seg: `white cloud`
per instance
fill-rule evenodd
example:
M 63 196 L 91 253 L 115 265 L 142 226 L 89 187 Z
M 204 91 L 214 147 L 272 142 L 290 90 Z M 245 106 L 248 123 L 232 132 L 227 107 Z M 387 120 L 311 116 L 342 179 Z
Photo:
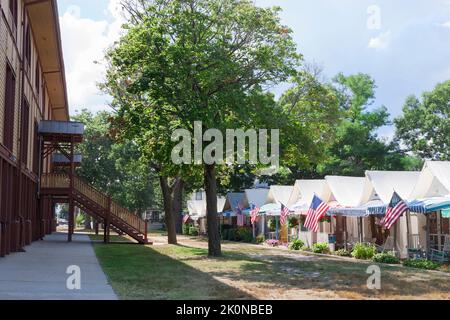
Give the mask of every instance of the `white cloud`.
M 376 37 L 370 39 L 368 46 L 368 47 L 373 49 L 380 50 L 386 49 L 389 45 L 391 38 L 391 31 L 389 30 L 383 33 L 382 33 Z
M 105 68 L 103 62 L 105 51 L 109 47 L 120 37 L 123 21 L 118 4 L 120 0 L 109 0 L 108 8 L 105 14 L 112 19 L 106 20 L 95 20 L 84 18 L 81 9 L 76 6 L 70 7 L 60 18 L 63 48 L 64 54 L 69 105 L 72 113 L 76 110 L 86 108 L 94 112 L 103 109 L 107 109 L 107 102 L 110 98 L 102 94 L 96 85 L 104 79 Z
M 450 28 L 450 21 L 448 21 L 444 23 L 443 22 L 442 26 L 448 28 Z

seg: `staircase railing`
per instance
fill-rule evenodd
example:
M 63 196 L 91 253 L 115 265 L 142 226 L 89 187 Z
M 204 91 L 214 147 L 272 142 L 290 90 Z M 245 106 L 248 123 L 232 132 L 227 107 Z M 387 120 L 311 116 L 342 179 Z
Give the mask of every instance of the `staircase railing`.
M 76 191 L 97 204 L 103 209 L 110 213 L 111 215 L 120 219 L 140 233 L 146 236 L 146 222 L 142 219 L 121 206 L 112 200 L 110 209 L 109 206 L 109 197 L 88 184 L 78 177 L 74 176 L 74 188 Z M 66 174 L 43 174 L 41 180 L 41 188 L 55 189 L 64 188 L 70 188 L 70 177 Z
M 41 178 L 41 188 L 55 189 L 68 188 L 70 187 L 70 179 L 68 175 L 64 174 L 43 174 Z

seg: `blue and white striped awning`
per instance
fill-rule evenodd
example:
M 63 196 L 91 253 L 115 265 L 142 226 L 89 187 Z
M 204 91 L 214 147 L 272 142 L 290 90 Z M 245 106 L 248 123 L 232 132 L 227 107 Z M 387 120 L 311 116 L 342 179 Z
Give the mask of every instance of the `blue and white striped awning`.
M 420 199 L 409 201 L 407 201 L 408 206 L 410 211 L 412 212 L 425 214 L 440 210 L 446 209 L 450 209 L 450 197 L 429 197 L 431 198 Z M 386 210 L 387 205 L 380 205 L 382 206 L 369 207 L 369 211 L 373 214 L 384 214 Z
M 385 206 L 383 207 L 381 200 L 374 200 L 369 202 L 362 206 L 356 207 L 338 207 L 332 208 L 327 211 L 327 215 L 332 216 L 337 215 L 349 217 L 366 217 L 372 215 L 384 215 L 385 211 Z M 383 211 L 379 209 L 384 208 Z
M 429 198 L 421 199 L 410 201 L 408 202 L 408 206 L 412 212 L 423 213 L 429 213 L 450 208 L 450 197 L 433 197 Z

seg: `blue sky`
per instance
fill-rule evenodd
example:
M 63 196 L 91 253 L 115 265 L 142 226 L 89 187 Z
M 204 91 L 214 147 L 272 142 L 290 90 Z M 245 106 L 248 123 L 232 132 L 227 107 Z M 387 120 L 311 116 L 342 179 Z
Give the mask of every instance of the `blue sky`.
M 439 82 L 450 79 L 450 0 L 313 0 L 255 0 L 256 4 L 262 6 L 279 6 L 283 9 L 281 21 L 293 29 L 299 52 L 303 54 L 306 62 L 313 62 L 322 66 L 326 77 L 331 78 L 340 71 L 346 74 L 361 72 L 370 74 L 375 80 L 377 85 L 376 100 L 373 106 L 385 105 L 393 117 L 401 115 L 401 108 L 406 97 L 411 94 L 420 95 L 423 91 L 430 90 Z M 68 83 L 69 96 L 72 113 L 82 108 L 87 108 L 94 111 L 106 108 L 108 97 L 100 94 L 95 84 L 102 79 L 102 65 L 93 61 L 100 61 L 105 49 L 119 37 L 121 18 L 117 4 L 120 0 L 58 0 Z M 392 135 L 393 129 L 388 127 L 380 130 L 380 134 L 388 137 Z M 274 88 L 275 93 L 279 94 L 286 86 Z

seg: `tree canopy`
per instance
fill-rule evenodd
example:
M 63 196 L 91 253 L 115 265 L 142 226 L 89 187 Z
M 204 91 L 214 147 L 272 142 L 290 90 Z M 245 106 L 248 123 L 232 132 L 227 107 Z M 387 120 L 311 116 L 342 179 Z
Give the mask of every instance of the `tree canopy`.
M 414 153 L 424 159 L 445 160 L 450 160 L 450 80 L 439 84 L 431 92 L 424 92 L 421 99 L 411 95 L 407 98 L 403 107 L 403 115 L 395 119 L 396 132 L 396 136 L 400 139 L 406 150 Z

